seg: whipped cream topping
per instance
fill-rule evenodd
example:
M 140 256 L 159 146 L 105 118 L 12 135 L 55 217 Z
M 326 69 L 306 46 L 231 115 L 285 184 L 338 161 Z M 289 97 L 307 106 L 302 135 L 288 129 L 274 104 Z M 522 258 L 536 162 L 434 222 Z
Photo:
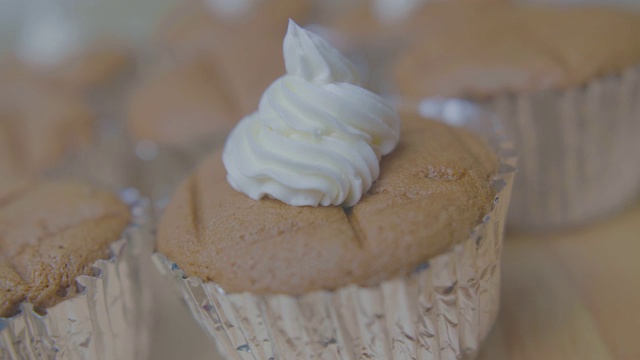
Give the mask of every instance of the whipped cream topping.
M 355 205 L 379 175 L 379 162 L 382 156 L 391 152 L 398 143 L 400 131 L 400 120 L 392 106 L 381 97 L 359 86 L 354 66 L 334 48 L 321 38 L 290 21 L 283 48 L 287 73 L 270 85 L 261 98 L 258 111 L 242 119 L 230 134 L 223 150 L 223 160 L 227 173 L 227 179 L 233 188 L 255 199 L 268 196 L 294 206 L 342 205 L 347 207 Z

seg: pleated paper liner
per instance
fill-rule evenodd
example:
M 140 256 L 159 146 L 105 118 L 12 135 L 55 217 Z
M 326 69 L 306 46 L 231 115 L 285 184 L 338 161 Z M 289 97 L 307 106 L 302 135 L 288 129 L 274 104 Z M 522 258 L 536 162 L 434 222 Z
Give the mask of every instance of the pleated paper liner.
M 228 294 L 217 284 L 186 276 L 177 265 L 161 254 L 153 255 L 158 267 L 164 275 L 180 289 L 193 315 L 216 343 L 221 352 L 229 359 L 358 359 L 366 358 L 385 359 L 436 359 L 473 358 L 495 321 L 499 306 L 500 272 L 500 259 L 505 222 L 516 162 L 511 146 L 500 133 L 498 121 L 489 114 L 463 103 L 442 103 L 431 105 L 449 108 L 447 122 L 479 131 L 486 135 L 499 154 L 501 161 L 500 170 L 493 181 L 497 193 L 492 209 L 466 239 L 440 255 L 427 261 L 410 275 L 386 281 L 375 287 L 346 286 L 333 291 L 318 291 L 297 297 L 282 295 L 260 296 L 249 293 Z
M 526 95 L 504 95 L 480 104 L 504 119 L 504 126 L 514 140 L 520 160 L 518 179 L 515 184 L 509 222 L 515 228 L 530 230 L 546 230 L 579 225 L 614 213 L 636 199 L 640 192 L 640 97 L 640 66 L 635 66 L 618 75 L 595 79 L 585 86 L 553 91 L 547 91 Z
M 100 260 L 95 263 L 93 276 L 80 276 L 77 280 L 79 295 L 64 301 L 48 309 L 44 315 L 35 312 L 32 305 L 25 303 L 21 305 L 20 313 L 10 318 L 0 318 L 0 358 L 7 360 L 28 359 L 102 360 L 127 359 L 145 359 L 148 350 L 150 311 L 149 307 L 151 302 L 144 286 L 140 259 L 149 257 L 151 246 L 150 225 L 148 221 L 148 204 L 139 198 L 136 191 L 129 190 L 122 193 L 123 199 L 130 204 L 134 220 L 124 232 L 121 239 L 113 243 L 110 248 L 111 258 L 107 260 Z

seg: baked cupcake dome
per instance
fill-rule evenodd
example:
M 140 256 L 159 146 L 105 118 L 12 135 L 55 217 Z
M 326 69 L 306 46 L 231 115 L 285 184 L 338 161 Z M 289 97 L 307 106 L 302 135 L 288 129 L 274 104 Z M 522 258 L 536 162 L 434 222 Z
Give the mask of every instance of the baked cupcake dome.
M 149 256 L 150 234 L 146 201 L 140 199 L 135 190 L 126 190 L 117 195 L 96 188 L 84 183 L 64 181 L 24 183 L 22 187 L 0 196 L 0 358 L 14 360 L 35 356 L 39 358 L 110 359 L 145 359 L 148 349 L 149 311 L 152 307 L 145 286 L 145 271 L 141 261 Z
M 218 283 L 228 292 L 278 293 L 299 294 L 320 289 L 333 289 L 349 284 L 374 285 L 385 279 L 406 274 L 423 262 L 467 238 L 470 231 L 490 209 L 494 195 L 489 179 L 497 172 L 497 162 L 494 154 L 482 141 L 467 132 L 406 114 L 403 118 L 403 133 L 397 149 L 381 161 L 381 176 L 372 188 L 357 205 L 346 210 L 341 207 L 293 207 L 272 199 L 253 200 L 233 190 L 226 181 L 220 152 L 214 153 L 177 191 L 165 211 L 159 227 L 157 249 L 179 265 L 187 274 Z
M 422 15 L 411 44 L 400 54 L 394 67 L 395 83 L 402 95 L 413 98 L 440 96 L 449 97 L 487 98 L 506 93 L 526 93 L 584 85 L 595 78 L 619 73 L 640 61 L 640 46 L 636 40 L 640 33 L 640 13 L 606 6 L 540 6 L 506 3 L 492 4 L 458 3 L 428 4 Z
M 77 292 L 76 278 L 81 275 L 93 275 L 92 267 L 96 260 L 109 258 L 109 244 L 119 239 L 131 219 L 129 207 L 115 195 L 94 189 L 84 184 L 69 182 L 53 182 L 32 184 L 4 195 L 0 201 L 0 238 L 0 317 L 13 316 L 22 302 L 32 303 L 36 309 L 46 313 L 46 309 L 74 296 Z

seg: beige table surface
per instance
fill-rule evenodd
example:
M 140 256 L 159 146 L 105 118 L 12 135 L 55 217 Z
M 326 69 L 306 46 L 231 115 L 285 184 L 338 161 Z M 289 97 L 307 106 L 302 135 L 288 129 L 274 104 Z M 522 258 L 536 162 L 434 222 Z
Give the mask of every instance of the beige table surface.
M 613 218 L 575 231 L 551 235 L 509 235 L 503 255 L 503 268 L 502 307 L 498 322 L 482 350 L 478 360 L 578 360 L 640 359 L 640 204 Z M 157 326 L 151 359 L 218 359 L 214 349 L 176 299 L 164 299 L 175 310 L 160 316 Z

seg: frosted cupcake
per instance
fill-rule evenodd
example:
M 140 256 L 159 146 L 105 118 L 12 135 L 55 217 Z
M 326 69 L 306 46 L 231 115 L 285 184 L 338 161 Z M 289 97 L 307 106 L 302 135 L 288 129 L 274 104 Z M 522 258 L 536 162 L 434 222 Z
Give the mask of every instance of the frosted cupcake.
M 636 140 L 640 134 L 640 93 L 639 78 L 640 46 L 636 40 L 640 35 L 640 13 L 613 8 L 589 6 L 551 7 L 499 4 L 480 6 L 465 4 L 436 4 L 428 6 L 421 30 L 413 43 L 398 58 L 394 71 L 398 92 L 406 98 L 415 100 L 438 97 L 464 97 L 492 110 L 502 117 L 509 132 L 513 135 L 520 157 L 520 169 L 509 222 L 515 227 L 530 229 L 549 229 L 576 225 L 613 213 L 635 198 L 640 187 L 640 165 L 635 160 L 640 153 L 640 146 Z
M 0 288 L 0 356 L 4 359 L 46 359 L 57 358 L 80 359 L 138 359 L 144 356 L 147 344 L 146 313 L 139 270 L 138 259 L 148 251 L 148 234 L 144 220 L 144 206 L 133 196 L 125 196 L 126 203 L 117 196 L 80 183 L 70 182 L 44 182 L 27 184 L 0 194 Z
M 349 357 L 396 358 L 454 358 L 474 354 L 493 323 L 498 309 L 499 262 L 504 220 L 513 169 L 482 140 L 467 131 L 422 118 L 416 111 L 399 114 L 383 99 L 359 86 L 351 64 L 319 37 L 291 23 L 283 45 L 287 74 L 275 81 L 263 95 L 258 111 L 242 119 L 228 138 L 224 148 L 214 152 L 178 189 L 162 216 L 157 243 L 159 268 L 181 289 L 194 316 L 229 358 L 294 359 L 307 356 L 328 359 Z

